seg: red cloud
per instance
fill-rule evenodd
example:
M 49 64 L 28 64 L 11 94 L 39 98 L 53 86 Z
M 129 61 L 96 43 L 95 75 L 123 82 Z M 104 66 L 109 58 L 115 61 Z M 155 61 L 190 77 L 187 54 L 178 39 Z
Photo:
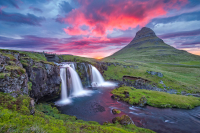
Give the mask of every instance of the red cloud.
M 111 31 L 114 29 L 126 30 L 129 28 L 134 28 L 139 25 L 141 26 L 145 26 L 150 20 L 156 17 L 164 15 L 171 9 L 180 9 L 180 7 L 184 5 L 189 1 L 187 0 L 141 0 L 107 0 L 103 1 L 99 0 L 90 0 L 84 1 L 78 0 L 81 6 L 77 9 L 73 9 L 66 17 L 61 20 L 70 25 L 70 27 L 64 29 L 65 32 L 70 35 L 84 35 L 101 36 L 106 34 L 106 31 Z M 80 29 L 80 27 L 84 25 L 85 25 L 89 27 L 88 31 Z

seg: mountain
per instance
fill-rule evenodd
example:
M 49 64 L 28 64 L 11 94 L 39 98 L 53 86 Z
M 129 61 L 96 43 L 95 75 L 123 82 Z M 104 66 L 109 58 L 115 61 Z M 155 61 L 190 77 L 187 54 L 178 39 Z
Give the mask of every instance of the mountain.
M 126 46 L 112 55 L 108 57 L 107 57 L 103 60 L 117 60 L 115 59 L 122 60 L 132 60 L 137 61 L 156 62 L 181 62 L 195 60 L 199 60 L 200 62 L 200 56 L 194 55 L 187 52 L 183 50 L 179 50 L 165 43 L 163 40 L 156 36 L 155 32 L 151 29 L 146 27 L 143 27 L 141 30 L 136 33 L 136 35 L 132 41 Z

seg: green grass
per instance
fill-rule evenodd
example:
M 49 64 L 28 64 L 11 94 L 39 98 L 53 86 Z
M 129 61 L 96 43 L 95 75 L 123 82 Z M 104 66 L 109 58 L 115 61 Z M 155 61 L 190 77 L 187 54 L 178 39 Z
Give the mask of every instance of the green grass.
M 4 56 L 11 58 L 9 59 L 13 61 L 14 60 L 16 60 L 14 56 L 13 55 L 8 53 L 4 53 L 0 51 L 0 53 Z
M 99 123 L 91 121 L 87 122 L 82 120 L 77 120 L 75 116 L 71 116 L 63 114 L 60 114 L 56 107 L 52 108 L 50 105 L 46 104 L 42 104 L 36 105 L 35 109 L 35 113 L 34 116 L 30 115 L 29 106 L 30 98 L 26 96 L 19 96 L 18 98 L 14 98 L 12 97 L 8 94 L 0 93 L 0 132 L 28 132 L 26 133 L 33 132 L 37 132 L 52 133 L 57 132 L 62 133 L 75 133 L 79 132 L 84 133 L 92 133 L 96 132 L 101 133 L 113 133 L 117 132 L 122 133 L 127 133 L 131 132 L 140 133 L 154 133 L 151 130 L 137 127 L 134 125 L 123 126 L 117 123 L 118 124 L 113 124 L 109 123 L 105 125 L 100 125 Z
M 132 61 L 132 62 L 127 63 L 126 61 L 125 64 L 128 65 L 132 65 L 140 67 L 138 68 L 140 69 L 128 68 L 130 67 L 125 68 L 122 66 L 113 66 L 115 65 L 108 66 L 108 70 L 103 72 L 105 73 L 103 75 L 106 80 L 113 79 L 115 79 L 121 81 L 122 81 L 122 78 L 124 75 L 129 76 L 140 77 L 148 80 L 153 84 L 162 88 L 163 85 L 159 84 L 161 80 L 163 81 L 165 85 L 171 89 L 175 89 L 178 91 L 185 91 L 189 93 L 200 93 L 200 83 L 198 82 L 200 78 L 200 66 L 196 66 L 192 67 L 189 65 L 172 64 L 154 63 L 148 63 Z M 146 72 L 147 70 L 152 71 L 159 72 L 163 73 L 164 77 L 159 77 L 155 75 L 151 75 Z
M 32 82 L 29 81 L 27 85 L 28 85 L 28 90 L 31 91 L 32 89 Z
M 13 70 L 17 70 L 19 74 L 23 74 L 27 71 L 25 69 L 18 66 L 11 65 L 7 65 L 6 67 L 5 65 L 6 70 L 10 71 Z
M 8 76 L 10 76 L 11 73 L 0 73 L 0 77 L 1 79 L 5 78 L 6 74 Z
M 72 62 L 85 62 L 92 63 L 96 61 L 97 61 L 97 60 L 93 58 L 89 58 L 77 56 L 71 55 L 59 55 L 59 59 L 60 58 L 67 61 Z
M 29 52 L 19 51 L 20 54 L 24 54 L 32 59 L 37 62 L 42 61 L 47 61 L 45 56 L 41 53 Z
M 132 105 L 134 104 L 138 104 L 140 99 L 145 96 L 147 100 L 147 104 L 154 107 L 169 108 L 180 108 L 191 109 L 195 107 L 200 105 L 200 98 L 195 97 L 191 96 L 185 96 L 173 94 L 169 94 L 169 93 L 155 91 L 140 89 L 131 89 L 131 87 L 124 86 L 113 90 L 112 91 L 111 93 L 116 95 L 120 97 L 120 100 L 127 102 Z M 124 91 L 128 91 L 129 93 L 129 98 L 126 98 L 124 92 Z

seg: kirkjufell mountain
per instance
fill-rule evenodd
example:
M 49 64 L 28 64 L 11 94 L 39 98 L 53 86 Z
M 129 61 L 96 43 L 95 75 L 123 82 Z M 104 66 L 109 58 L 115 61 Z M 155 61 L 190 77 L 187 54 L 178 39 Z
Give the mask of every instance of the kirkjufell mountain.
M 195 55 L 191 54 L 186 51 L 182 50 L 179 50 L 165 43 L 163 40 L 156 36 L 155 32 L 151 29 L 146 27 L 144 27 L 139 31 L 138 31 L 132 41 L 126 46 L 112 55 L 106 58 L 107 59 L 120 59 L 140 61 L 157 62 L 179 62 L 183 61 L 200 60 L 200 56 Z

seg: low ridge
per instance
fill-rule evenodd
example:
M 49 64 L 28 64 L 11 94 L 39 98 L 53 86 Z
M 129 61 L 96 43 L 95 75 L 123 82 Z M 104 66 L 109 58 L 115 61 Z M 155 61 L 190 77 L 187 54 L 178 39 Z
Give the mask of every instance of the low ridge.
M 196 60 L 200 60 L 200 56 L 194 55 L 187 52 L 183 50 L 179 50 L 165 43 L 164 42 L 163 40 L 156 36 L 155 32 L 151 29 L 146 27 L 143 27 L 141 30 L 136 33 L 136 35 L 132 41 L 126 46 L 112 55 L 108 57 L 107 56 L 104 60 L 118 59 L 125 60 L 145 61 L 150 62 L 178 62 Z

